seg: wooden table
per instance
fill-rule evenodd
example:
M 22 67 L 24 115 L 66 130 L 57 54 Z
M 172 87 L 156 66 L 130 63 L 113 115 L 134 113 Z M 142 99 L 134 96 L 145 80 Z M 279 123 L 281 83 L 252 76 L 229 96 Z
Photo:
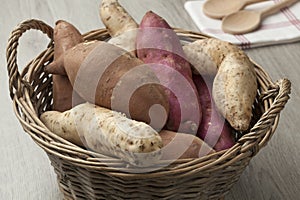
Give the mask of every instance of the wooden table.
M 62 198 L 56 182 L 56 176 L 46 155 L 22 129 L 13 112 L 8 92 L 8 79 L 5 58 L 5 50 L 9 34 L 17 24 L 26 19 L 37 18 L 53 26 L 56 20 L 64 19 L 76 25 L 82 33 L 104 27 L 100 20 L 98 13 L 98 7 L 101 1 L 67 0 L 56 1 L 44 0 L 30 0 L 26 1 L 16 0 L 12 1 L 3 0 L 0 7 L 1 19 L 0 27 L 1 71 L 0 75 L 1 79 L 0 89 L 1 93 L 1 130 L 0 150 L 1 154 L 0 171 L 0 197 L 4 200 L 26 200 L 33 199 L 54 200 Z M 300 124 L 298 109 L 300 110 L 300 63 L 300 42 L 295 43 L 246 50 L 251 58 L 264 67 L 274 80 L 286 77 L 292 81 L 292 90 L 291 99 L 282 113 L 280 122 L 275 135 L 269 143 L 251 162 L 244 172 L 239 181 L 231 190 L 226 199 L 243 200 L 260 200 L 264 199 L 281 200 L 290 200 L 299 199 L 300 193 L 300 136 L 299 132 Z M 144 13 L 149 10 L 153 10 L 167 20 L 171 25 L 185 29 L 198 31 L 183 7 L 185 0 L 119 0 L 122 5 L 129 11 L 136 20 L 140 21 Z M 18 61 L 21 68 L 46 47 L 49 38 L 34 31 L 24 35 L 20 43 Z

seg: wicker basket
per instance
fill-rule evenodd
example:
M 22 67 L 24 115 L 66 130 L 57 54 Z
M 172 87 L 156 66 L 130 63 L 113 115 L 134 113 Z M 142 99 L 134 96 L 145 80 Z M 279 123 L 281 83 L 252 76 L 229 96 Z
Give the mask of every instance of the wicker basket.
M 53 28 L 40 21 L 35 19 L 22 22 L 11 34 L 7 49 L 7 66 L 9 77 L 9 88 L 15 113 L 23 128 L 42 149 L 47 153 L 56 172 L 59 186 L 64 195 L 65 199 L 173 199 L 222 199 L 238 179 L 251 160 L 271 138 L 278 124 L 280 113 L 289 99 L 291 85 L 289 80 L 283 79 L 274 83 L 265 71 L 259 66 L 255 64 L 259 87 L 258 94 L 253 110 L 254 122 L 250 131 L 242 135 L 232 148 L 197 159 L 181 159 L 174 162 L 157 170 L 145 173 L 136 173 L 134 167 L 129 167 L 118 159 L 98 154 L 79 147 L 57 136 L 48 130 L 38 117 L 41 113 L 51 108 L 52 100 L 52 77 L 43 71 L 45 65 L 53 59 L 53 43 L 52 38 Z M 48 35 L 51 40 L 48 47 L 28 64 L 20 74 L 18 70 L 17 59 L 17 52 L 18 42 L 23 33 L 31 29 L 39 30 Z M 181 40 L 188 42 L 198 39 L 206 38 L 207 36 L 197 33 L 178 29 L 174 29 L 178 34 Z M 105 29 L 87 32 L 84 36 L 86 40 L 104 40 L 110 37 Z M 127 168 L 126 172 L 122 169 Z

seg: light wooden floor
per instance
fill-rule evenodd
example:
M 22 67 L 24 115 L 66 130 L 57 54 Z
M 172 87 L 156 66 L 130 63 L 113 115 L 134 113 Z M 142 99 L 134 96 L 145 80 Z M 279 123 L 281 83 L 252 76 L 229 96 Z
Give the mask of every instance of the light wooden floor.
M 6 45 L 9 34 L 18 23 L 26 19 L 37 18 L 53 26 L 56 20 L 64 19 L 76 25 L 81 32 L 85 32 L 103 27 L 98 16 L 98 6 L 101 1 L 91 0 L 21 0 L 2 0 L 0 8 L 0 60 L 1 64 L 0 83 L 1 126 L 0 131 L 1 136 L 0 143 L 0 199 L 7 200 L 54 200 L 62 198 L 57 185 L 55 174 L 46 155 L 23 131 L 13 112 L 8 92 L 8 78 L 6 69 L 5 54 Z M 266 147 L 252 160 L 239 181 L 232 189 L 226 198 L 230 200 L 294 200 L 299 199 L 300 193 L 300 122 L 299 118 L 300 102 L 300 42 L 291 44 L 252 49 L 247 51 L 250 57 L 265 68 L 274 80 L 286 77 L 292 81 L 292 90 L 291 99 L 282 113 L 280 122 L 275 135 Z M 162 16 L 173 26 L 196 31 L 197 29 L 183 8 L 184 0 L 119 0 L 136 20 L 140 21 L 145 11 L 152 10 Z M 21 67 L 46 47 L 48 40 L 44 35 L 34 32 L 24 34 L 20 44 L 18 62 Z

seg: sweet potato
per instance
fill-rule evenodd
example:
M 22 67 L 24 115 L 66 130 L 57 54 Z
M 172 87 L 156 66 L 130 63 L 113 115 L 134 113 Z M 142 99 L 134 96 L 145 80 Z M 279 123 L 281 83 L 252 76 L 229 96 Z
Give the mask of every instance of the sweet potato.
M 201 120 L 201 109 L 199 106 L 199 96 L 192 80 L 192 74 L 190 65 L 185 59 L 185 57 L 179 38 L 169 25 L 164 19 L 153 12 L 149 11 L 144 16 L 140 24 L 140 28 L 138 32 L 137 41 L 137 56 L 146 63 L 150 63 L 152 68 L 164 87 L 169 100 L 170 108 L 167 124 L 165 128 L 169 130 L 190 133 L 196 133 L 199 124 Z
M 135 56 L 136 41 L 135 43 L 136 39 L 138 24 L 136 22 L 128 12 L 119 4 L 118 0 L 102 0 L 102 2 L 100 6 L 100 17 L 102 21 L 106 27 L 111 37 L 112 37 L 108 42 L 117 46 L 123 48 L 129 52 L 132 52 Z
M 197 74 L 206 75 L 216 75 L 219 67 L 226 55 L 232 52 L 238 52 L 242 50 L 237 46 L 232 44 L 218 39 L 212 38 L 208 38 L 206 39 L 196 40 L 196 41 L 183 46 L 183 49 L 186 55 L 187 59 L 192 65 L 193 73 Z
M 213 87 L 213 96 L 216 106 L 219 111 L 228 121 L 233 128 L 239 131 L 243 131 L 248 130 L 252 115 L 252 106 L 255 100 L 257 92 L 257 81 L 256 74 L 253 63 L 249 59 L 241 50 L 237 52 L 229 53 L 220 64 L 218 71 L 214 80 Z
M 244 131 L 248 129 L 252 114 L 252 106 L 256 97 L 257 85 L 256 75 L 253 64 L 245 53 L 237 46 L 227 42 L 212 38 L 207 38 L 209 39 L 198 40 L 183 47 L 188 59 L 194 67 L 193 71 L 195 74 L 210 75 L 216 76 L 213 86 L 213 98 L 218 110 L 227 120 L 233 128 L 239 131 Z
M 76 141 L 77 144 L 81 142 L 87 148 L 99 153 L 117 157 L 136 166 L 146 166 L 151 165 L 158 161 L 161 157 L 162 140 L 158 133 L 151 127 L 145 123 L 136 121 L 126 118 L 123 114 L 88 103 L 84 103 L 76 106 L 66 112 L 50 111 L 44 112 L 40 117 L 41 119 L 48 128 L 55 133 L 60 136 L 71 141 Z
M 107 108 L 125 113 L 130 118 L 148 123 L 156 129 L 160 130 L 164 125 L 167 119 L 167 114 L 169 110 L 169 106 L 167 98 L 162 88 L 159 84 L 159 80 L 150 68 L 141 61 L 124 50 L 116 46 L 100 41 L 92 41 L 90 42 L 81 43 L 70 49 L 64 55 L 63 62 L 48 66 L 46 70 L 52 73 L 67 74 L 75 91 L 88 102 Z
M 74 91 L 70 82 L 67 76 L 63 75 L 53 75 L 52 80 L 53 78 L 53 110 L 64 111 L 69 109 L 73 106 L 83 102 L 82 98 Z M 71 24 L 62 20 L 58 20 L 54 28 L 54 62 L 58 60 L 68 49 L 74 46 L 79 43 L 83 42 L 83 38 L 79 31 Z
M 235 142 L 233 135 L 233 130 L 222 116 L 218 112 L 215 107 L 212 97 L 212 93 L 213 77 L 209 76 L 193 75 L 193 80 L 197 88 L 199 93 L 202 110 L 202 120 L 198 129 L 197 136 L 205 141 L 209 145 L 217 151 L 227 149 L 233 146 Z
M 199 138 L 194 136 L 194 135 L 183 133 L 179 133 L 171 131 L 165 130 L 158 132 L 162 139 L 163 144 L 162 153 L 162 160 L 172 160 L 177 159 L 194 158 L 198 158 L 215 152 L 212 148 Z

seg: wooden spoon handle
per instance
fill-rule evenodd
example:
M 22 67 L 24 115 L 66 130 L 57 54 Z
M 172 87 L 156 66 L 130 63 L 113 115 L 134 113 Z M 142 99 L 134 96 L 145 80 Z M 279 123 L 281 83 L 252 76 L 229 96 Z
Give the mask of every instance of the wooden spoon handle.
M 248 5 L 261 2 L 266 1 L 268 0 L 243 0 L 244 2 L 245 7 L 247 5 Z
M 283 0 L 285 1 L 281 1 L 270 7 L 261 11 L 261 17 L 263 18 L 278 12 L 281 9 L 285 7 L 291 6 L 293 4 L 299 1 L 300 0 Z

